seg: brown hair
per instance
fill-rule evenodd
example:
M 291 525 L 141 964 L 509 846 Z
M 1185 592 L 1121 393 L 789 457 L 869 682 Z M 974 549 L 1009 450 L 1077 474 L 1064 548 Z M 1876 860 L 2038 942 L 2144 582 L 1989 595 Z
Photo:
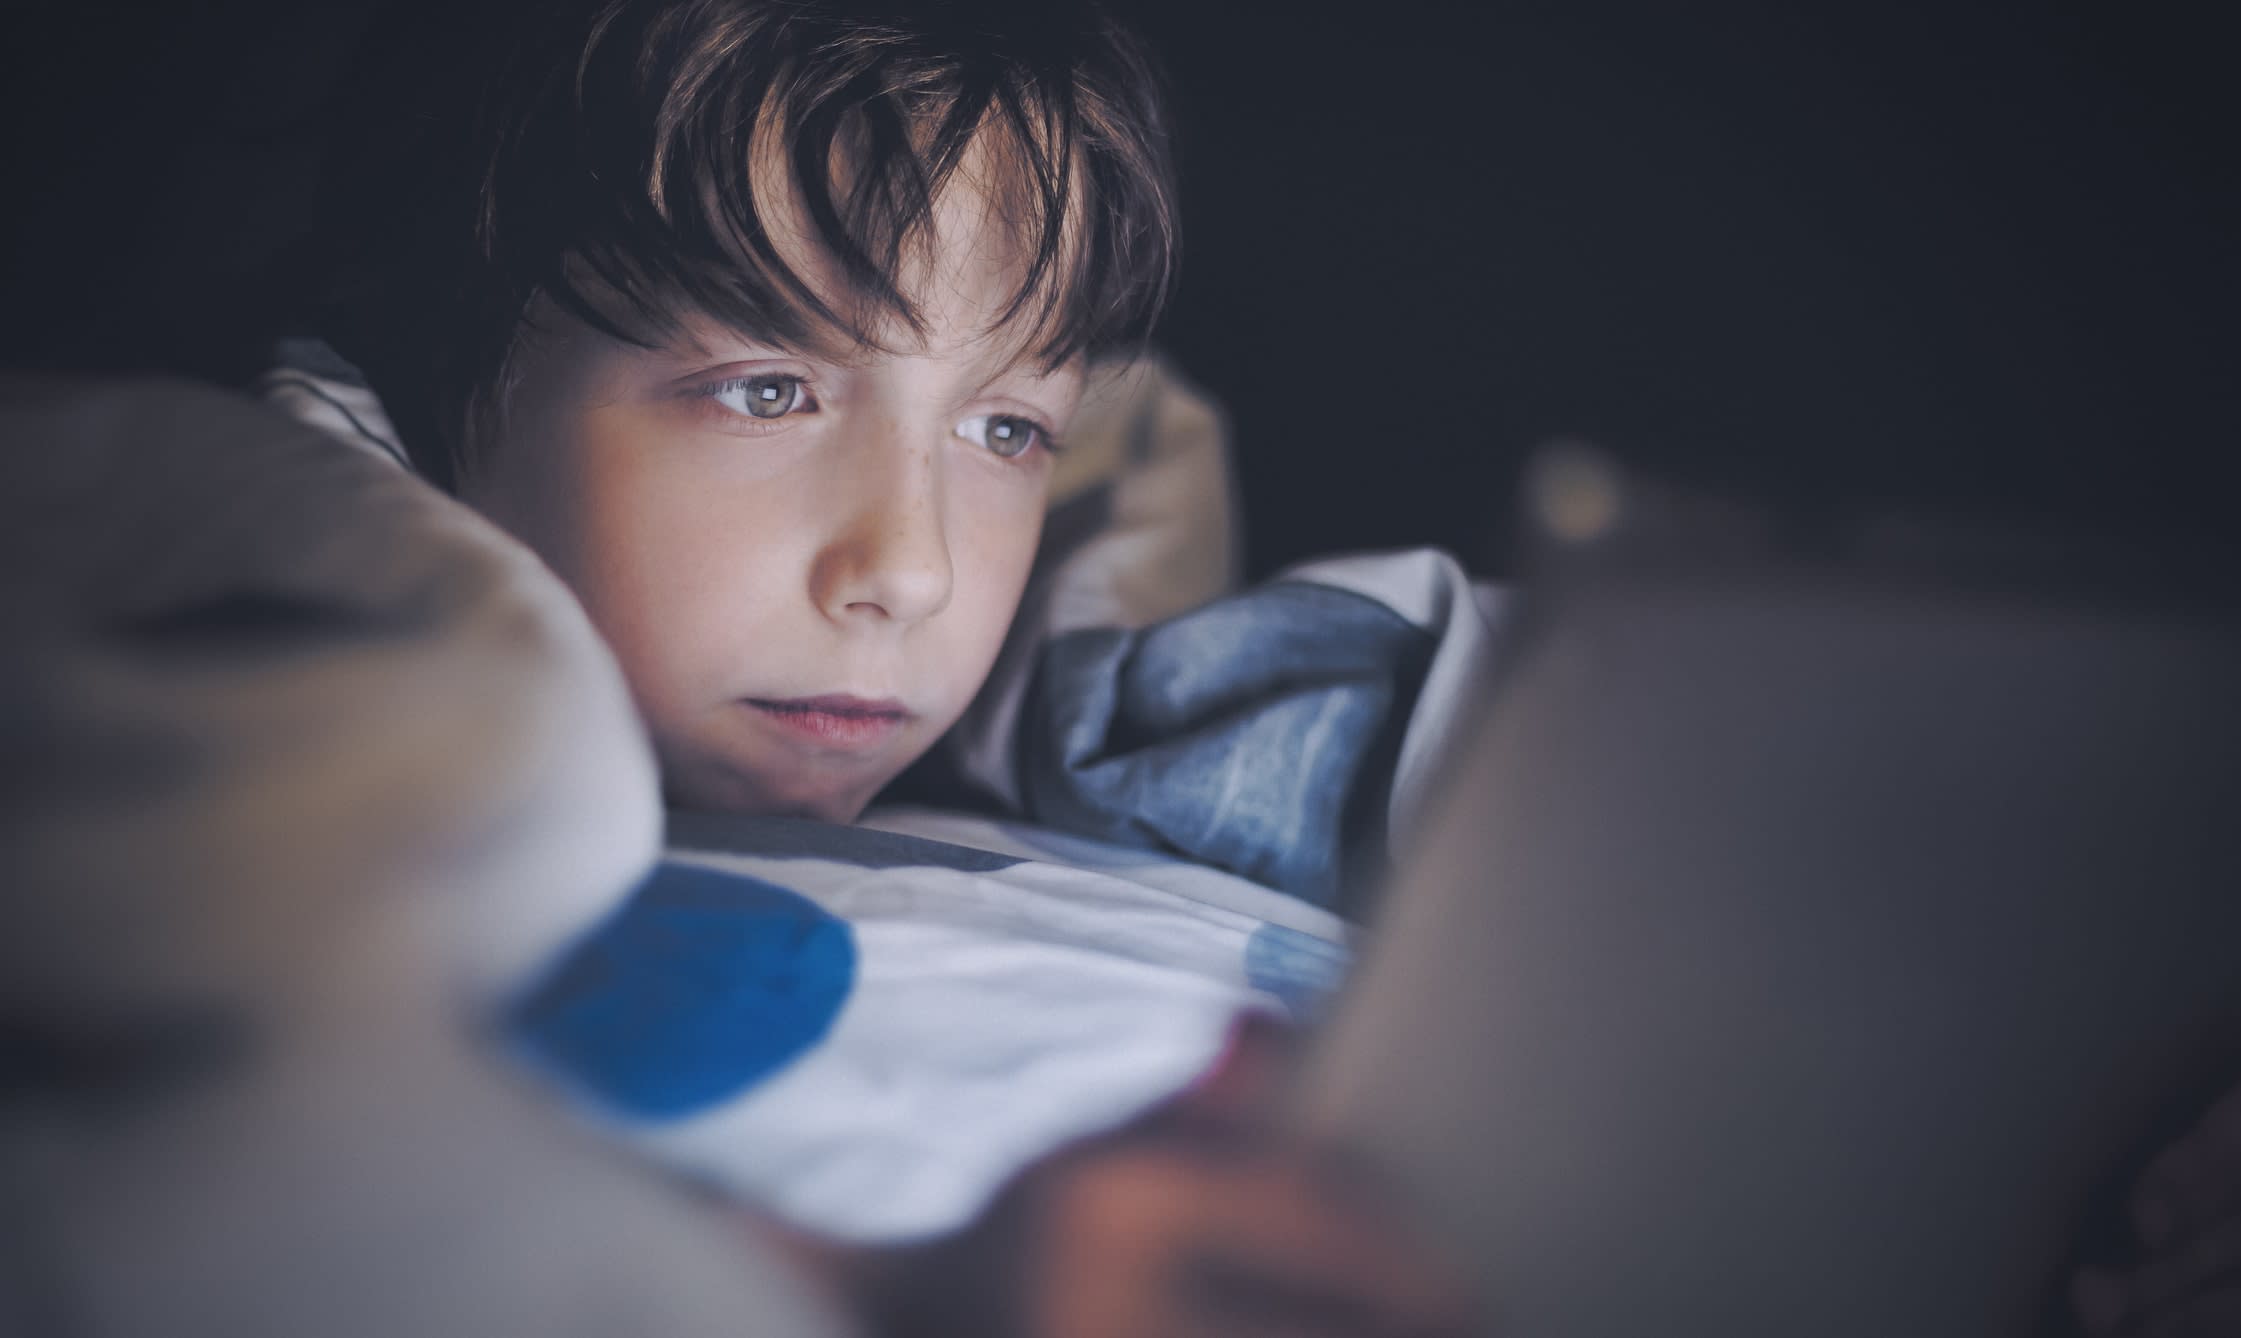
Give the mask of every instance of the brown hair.
M 485 14 L 485 42 L 458 45 L 466 79 L 479 64 L 486 87 L 473 110 L 399 93 L 391 71 L 411 66 L 379 46 L 361 68 L 362 97 L 385 101 L 387 114 L 339 155 L 326 210 L 336 262 L 321 322 L 342 351 L 366 368 L 397 417 L 417 463 L 449 484 L 501 403 L 506 367 L 540 296 L 615 338 L 656 343 L 695 313 L 778 345 L 807 347 L 837 335 L 862 345 L 888 320 L 918 332 L 921 318 L 897 277 L 932 243 L 933 212 L 944 188 L 971 151 L 995 218 L 1012 232 L 1025 259 L 1022 278 L 998 323 L 1018 330 L 1023 349 L 1050 365 L 1145 339 L 1172 284 L 1176 253 L 1174 187 L 1156 78 L 1144 50 L 1094 4 L 1066 0 L 951 0 L 891 5 L 835 0 L 600 0 Z M 836 281 L 820 289 L 787 263 L 768 223 L 782 210 L 802 219 Z M 431 49 L 425 29 L 405 45 L 424 72 Z M 781 182 L 787 201 L 757 199 Z

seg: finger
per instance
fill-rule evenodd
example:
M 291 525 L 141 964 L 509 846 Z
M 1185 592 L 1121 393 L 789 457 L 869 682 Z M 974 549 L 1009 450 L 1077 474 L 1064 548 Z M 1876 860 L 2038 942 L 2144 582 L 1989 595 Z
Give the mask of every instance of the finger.
M 1233 1019 L 1223 1050 L 1212 1065 L 1179 1098 L 1199 1112 L 1240 1119 L 1269 1106 L 1280 1094 L 1298 1053 L 1296 1029 L 1267 1013 L 1245 1012 Z
M 1355 1177 L 1336 1180 L 1322 1173 L 1321 1161 L 1296 1151 L 1280 1155 L 1264 1167 L 1238 1178 L 1216 1203 L 1210 1223 L 1219 1233 L 1219 1254 L 1237 1267 L 1294 1285 L 1301 1296 L 1321 1298 L 1324 1313 L 1340 1314 L 1335 1297 L 1352 1297 L 1357 1307 L 1406 1322 L 1405 1328 L 1441 1332 L 1459 1329 L 1471 1308 L 1460 1270 L 1387 1199 Z
M 1051 1269 L 1045 1314 L 1068 1308 L 1164 1314 L 1165 1322 L 1138 1331 L 1163 1333 L 1444 1334 L 1467 1332 L 1470 1309 L 1463 1289 L 1392 1217 L 1355 1202 L 1339 1202 L 1318 1185 L 1300 1159 L 1266 1153 L 1213 1163 L 1155 1144 L 1115 1151 L 1081 1166 L 1048 1197 L 1043 1240 L 1066 1243 L 1057 1253 L 1088 1265 Z

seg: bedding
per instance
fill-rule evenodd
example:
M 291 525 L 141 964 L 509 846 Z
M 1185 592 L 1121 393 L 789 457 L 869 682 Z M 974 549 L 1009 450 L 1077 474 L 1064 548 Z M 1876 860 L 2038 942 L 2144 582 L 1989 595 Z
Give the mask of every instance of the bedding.
M 474 1041 L 486 1002 L 601 916 L 654 858 L 659 817 L 650 758 L 615 670 L 567 593 L 525 550 L 391 465 L 342 449 L 246 398 L 182 382 L 1 377 L 0 389 L 0 729 L 12 775 L 0 814 L 0 1110 L 0 1331 L 11 1334 L 296 1335 L 839 1335 L 845 1326 L 735 1215 L 689 1198 L 565 1120 Z
M 668 855 L 624 910 L 590 936 L 520 1002 L 512 1027 L 521 1050 L 655 1159 L 756 1201 L 797 1224 L 858 1240 L 895 1240 L 938 1233 L 969 1220 L 996 1186 L 1032 1157 L 1184 1086 L 1212 1060 L 1232 1016 L 1241 1008 L 1311 1011 L 1344 967 L 1347 935 L 1336 918 L 1211 870 L 1029 828 L 924 810 L 895 810 L 855 829 L 787 819 L 678 814 Z
M 853 1240 L 887 1242 L 935 1234 L 968 1221 L 1012 1171 L 1059 1144 L 1110 1125 L 1185 1085 L 1208 1065 L 1240 1009 L 1311 1019 L 1343 975 L 1353 944 L 1329 870 L 1376 878 L 1387 832 L 1407 832 L 1488 655 L 1502 602 L 1436 553 L 1328 562 L 1148 628 L 1090 630 L 1095 658 L 1062 637 L 1045 649 L 1031 694 L 1097 703 L 1096 709 L 1030 717 L 1016 731 L 1030 809 L 1059 803 L 1070 826 L 923 808 L 877 808 L 853 828 L 785 818 L 671 813 L 664 861 L 628 902 L 520 998 L 508 1026 L 519 1053 L 571 1091 L 593 1117 L 664 1164 L 765 1205 L 794 1223 Z

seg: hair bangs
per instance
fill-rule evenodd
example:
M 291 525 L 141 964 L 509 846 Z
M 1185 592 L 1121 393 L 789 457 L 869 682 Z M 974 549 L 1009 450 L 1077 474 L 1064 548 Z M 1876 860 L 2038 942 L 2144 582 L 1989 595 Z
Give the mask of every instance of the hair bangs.
M 938 17 L 864 15 L 839 4 L 683 4 L 656 8 L 621 0 L 603 11 L 570 89 L 579 204 L 534 285 L 593 326 L 638 343 L 659 342 L 691 314 L 784 346 L 886 348 L 894 336 L 924 337 L 925 321 L 909 293 L 936 259 L 944 203 L 963 190 L 1013 262 L 1013 288 L 990 325 L 1013 336 L 1023 353 L 1053 366 L 1081 353 L 1133 346 L 1146 338 L 1172 285 L 1176 245 L 1171 175 L 1148 62 L 1133 41 L 1098 14 L 1072 26 L 1033 19 L 999 35 L 961 13 L 990 6 L 931 7 Z
M 468 12 L 490 11 L 436 53 L 408 25 L 359 66 L 364 106 L 396 105 L 394 113 L 352 122 L 342 161 L 323 181 L 321 235 L 332 251 L 320 324 L 378 383 L 422 469 L 448 485 L 502 412 L 514 350 L 547 302 L 613 337 L 656 345 L 698 318 L 801 351 L 925 334 L 912 286 L 943 248 L 937 229 L 965 196 L 1017 263 L 992 318 L 1023 351 L 1055 365 L 1082 351 L 1126 350 L 1146 339 L 1173 282 L 1176 236 L 1172 176 L 1158 82 L 1145 51 L 1090 0 L 537 0 L 467 0 Z

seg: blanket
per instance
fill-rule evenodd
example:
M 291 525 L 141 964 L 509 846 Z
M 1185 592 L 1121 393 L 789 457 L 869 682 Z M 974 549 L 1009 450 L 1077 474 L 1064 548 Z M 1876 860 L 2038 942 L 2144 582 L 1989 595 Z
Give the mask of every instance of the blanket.
M 1389 843 L 1408 839 L 1492 645 L 1502 600 L 1435 553 L 1327 562 L 1146 628 L 1081 629 L 1044 646 L 1015 736 L 1025 814 L 999 817 L 923 808 L 878 808 L 853 828 L 785 818 L 671 813 L 664 860 L 630 899 L 522 996 L 509 1021 L 517 1052 L 575 1094 L 589 1114 L 660 1161 L 826 1233 L 877 1242 L 931 1235 L 965 1222 L 1022 1163 L 1179 1089 L 1212 1060 L 1232 1016 L 1248 1008 L 1309 1020 L 1341 978 L 1351 953 L 1347 888 L 1377 878 Z

